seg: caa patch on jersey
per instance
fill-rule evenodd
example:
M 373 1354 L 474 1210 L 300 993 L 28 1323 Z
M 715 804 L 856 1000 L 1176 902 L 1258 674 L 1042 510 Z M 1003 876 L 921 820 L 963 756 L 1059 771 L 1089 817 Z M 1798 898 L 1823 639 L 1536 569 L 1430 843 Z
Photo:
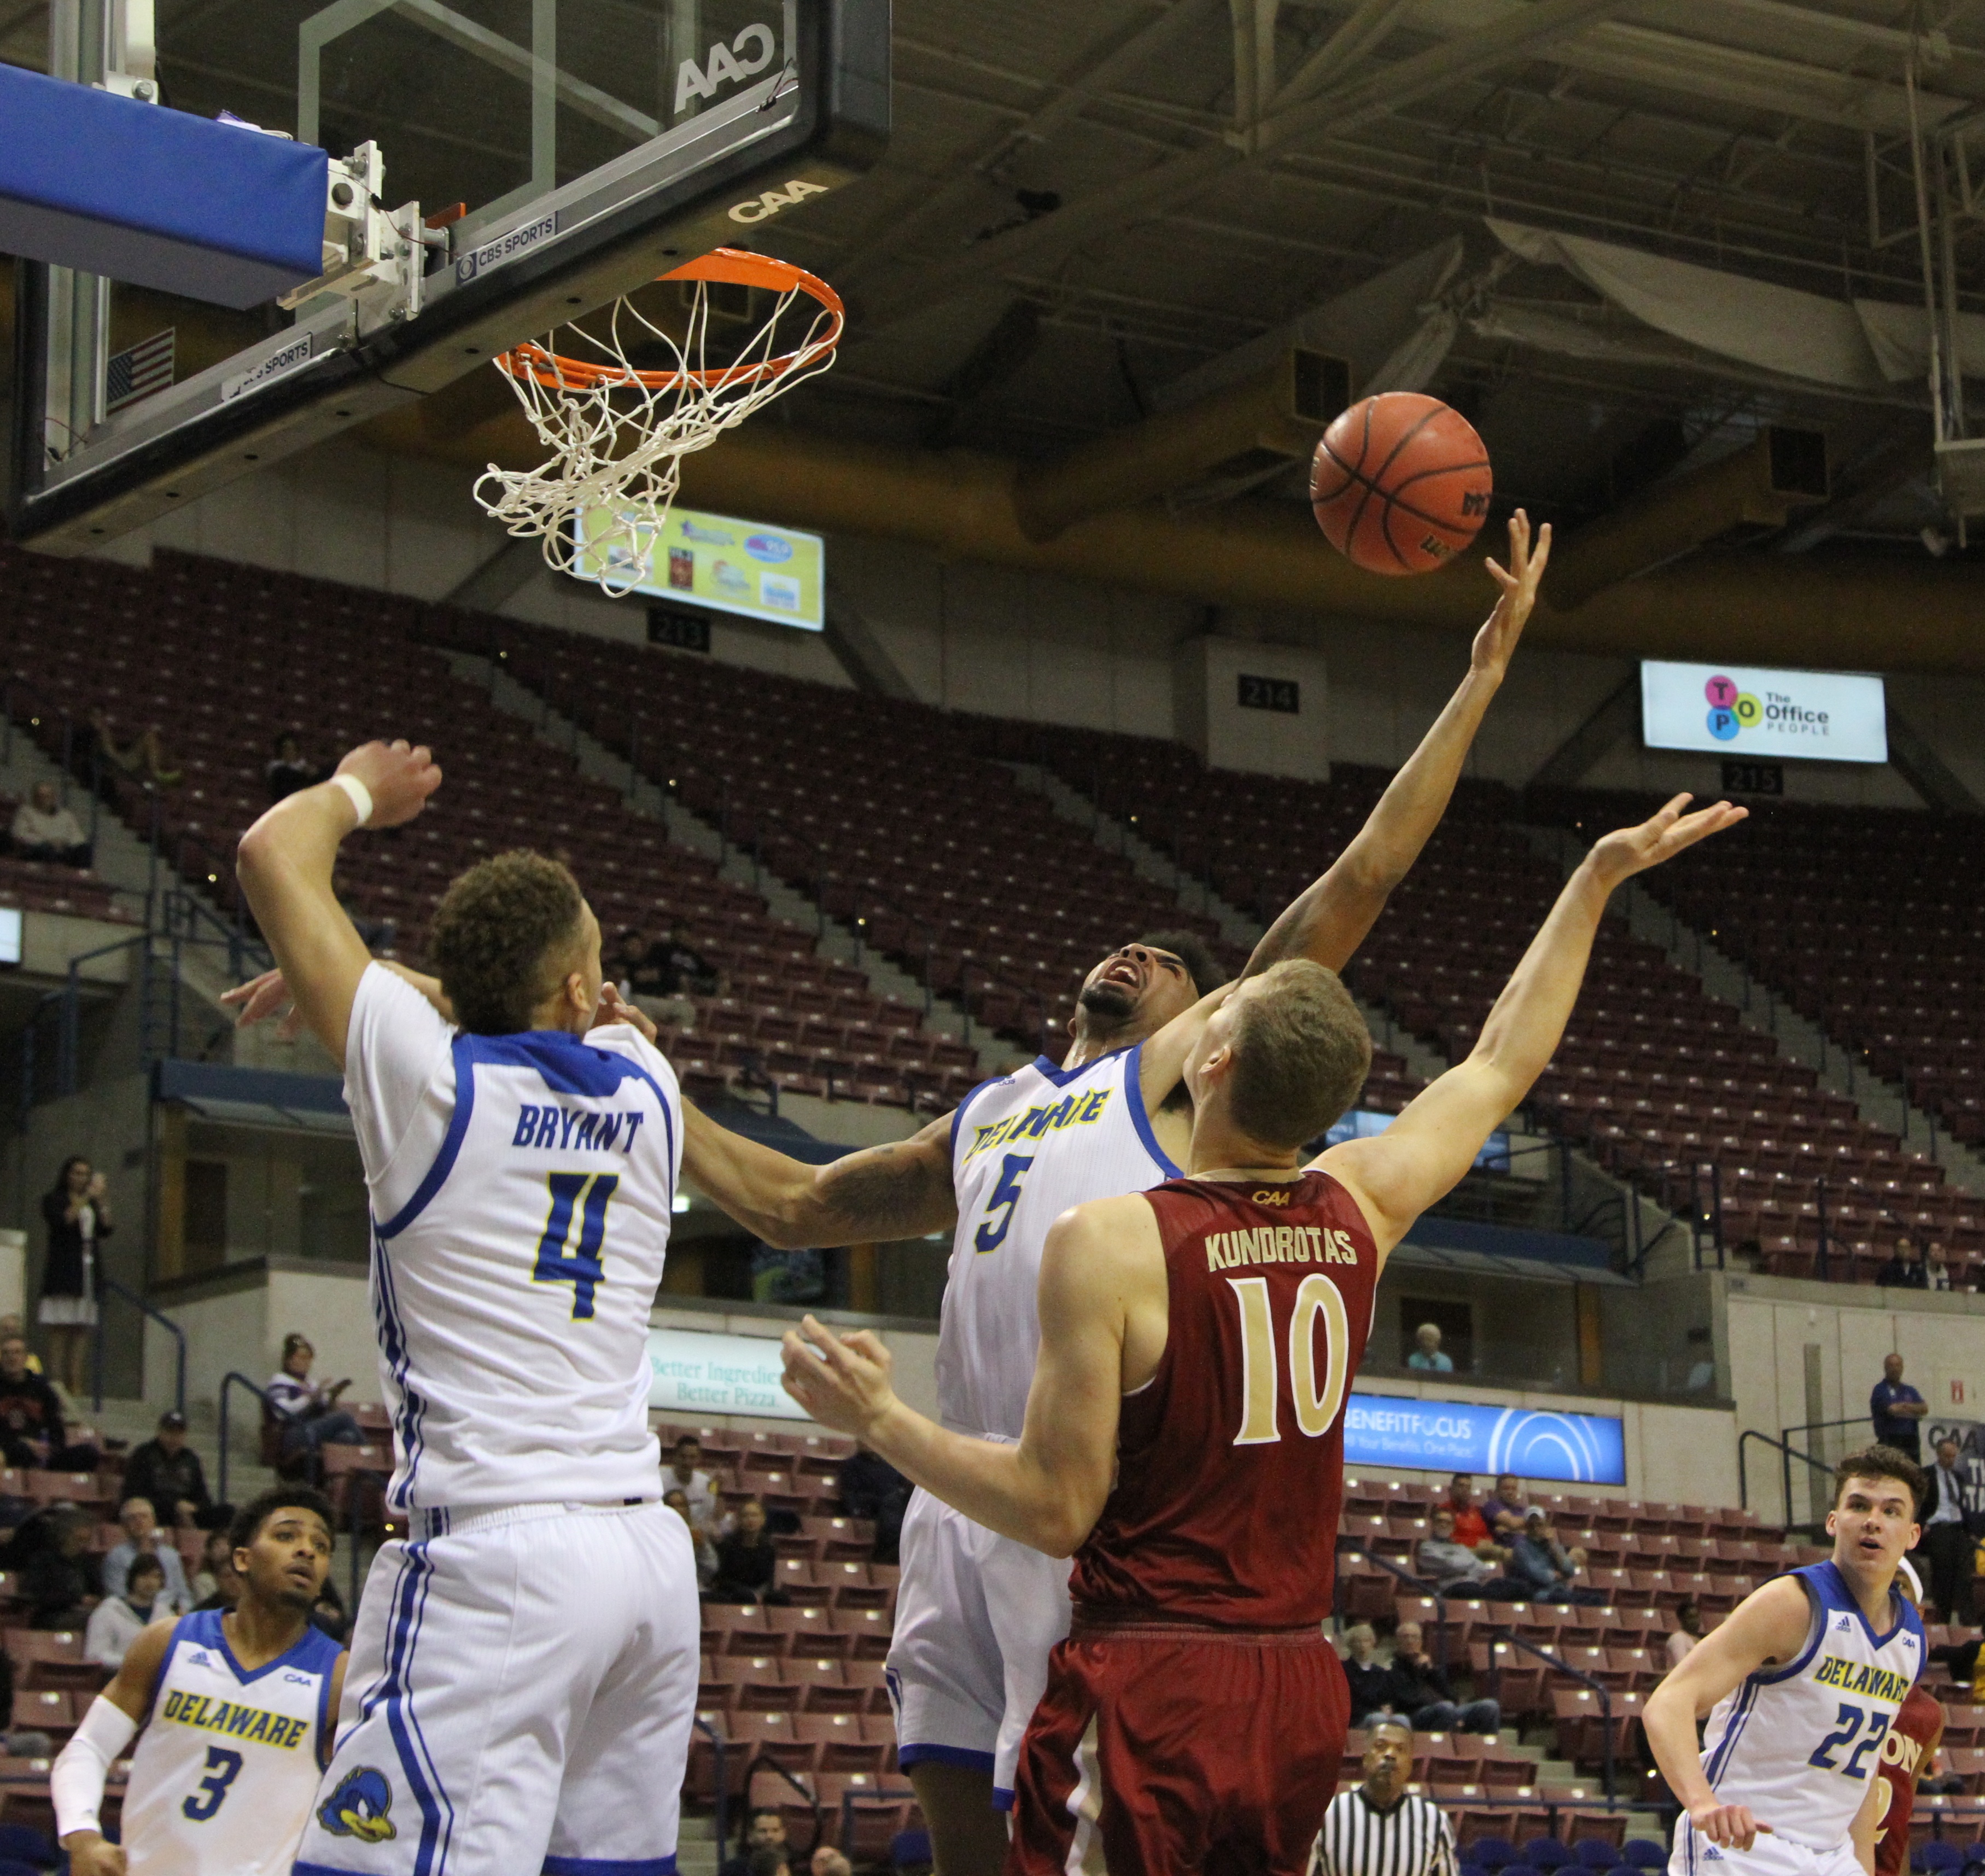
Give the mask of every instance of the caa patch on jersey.
M 374 1767 L 360 1767 L 348 1773 L 319 1807 L 317 1815 L 321 1827 L 332 1836 L 351 1837 L 370 1844 L 392 1839 L 398 1834 L 390 1817 L 393 1791 L 385 1774 Z

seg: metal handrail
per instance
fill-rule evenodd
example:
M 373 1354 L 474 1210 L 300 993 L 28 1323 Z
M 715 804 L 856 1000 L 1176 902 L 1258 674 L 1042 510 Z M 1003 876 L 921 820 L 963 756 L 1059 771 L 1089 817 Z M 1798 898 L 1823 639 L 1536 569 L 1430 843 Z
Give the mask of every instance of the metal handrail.
M 1617 1803 L 1611 1696 L 1604 1684 L 1557 1656 L 1525 1640 L 1503 1626 L 1492 1625 L 1491 1632 L 1514 1647 L 1520 1649 L 1587 1687 L 1597 1695 L 1600 1703 L 1603 1731 L 1602 1783 L 1609 1810 Z M 1500 1693 L 1500 1666 L 1492 1667 Z
M 229 1393 L 235 1385 L 246 1388 L 267 1410 L 270 1400 L 266 1389 L 242 1373 L 230 1370 L 223 1377 L 220 1390 L 217 1501 L 227 1503 L 227 1479 L 230 1441 L 230 1425 L 229 1413 Z
M 745 1805 L 747 1817 L 751 1809 L 751 1784 L 761 1766 L 774 1772 L 794 1789 L 812 1810 L 814 1826 L 813 1841 L 821 1841 L 821 1807 L 818 1791 L 809 1788 L 794 1773 L 761 1750 L 748 1761 L 745 1773 Z
M 1795 1527 L 1792 1513 L 1791 1459 L 1797 1457 L 1831 1480 L 1832 1470 L 1807 1454 L 1792 1447 L 1785 1441 L 1775 1438 L 1757 1429 L 1747 1429 L 1740 1433 L 1738 1446 L 1741 1509 L 1748 1510 L 1745 1442 L 1755 1439 L 1780 1454 L 1784 1527 L 1788 1531 Z
M 1360 1540 L 1340 1535 L 1336 1541 L 1337 1552 L 1360 1555 L 1412 1587 L 1416 1594 L 1432 1598 L 1436 1605 L 1437 1652 L 1436 1663 L 1444 1673 L 1447 1666 L 1446 1599 L 1441 1589 L 1377 1552 Z
M 97 1279 L 99 1292 L 120 1297 L 137 1308 L 143 1316 L 159 1324 L 173 1336 L 176 1345 L 176 1368 L 174 1410 L 183 1417 L 185 1412 L 187 1338 L 183 1329 L 139 1294 L 111 1277 L 99 1273 Z M 103 1404 L 103 1377 L 105 1340 L 105 1313 L 99 1306 L 93 1333 L 93 1409 L 100 1413 Z
M 728 1746 L 722 1734 L 699 1713 L 693 1716 L 693 1726 L 708 1736 L 714 1750 L 714 1822 L 716 1841 L 721 1846 L 727 1838 L 728 1800 L 726 1756 Z

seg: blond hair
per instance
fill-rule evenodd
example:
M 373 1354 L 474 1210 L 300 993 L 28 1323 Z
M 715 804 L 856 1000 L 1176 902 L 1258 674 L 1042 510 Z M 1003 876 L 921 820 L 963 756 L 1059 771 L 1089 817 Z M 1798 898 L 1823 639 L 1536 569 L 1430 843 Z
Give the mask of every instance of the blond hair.
M 1228 1094 L 1234 1124 L 1250 1138 L 1275 1149 L 1298 1147 L 1322 1134 L 1353 1104 L 1369 1074 L 1372 1046 L 1365 1021 L 1337 973 L 1306 959 L 1280 961 L 1261 975 L 1259 988 L 1238 1004 L 1232 1035 L 1234 1064 Z

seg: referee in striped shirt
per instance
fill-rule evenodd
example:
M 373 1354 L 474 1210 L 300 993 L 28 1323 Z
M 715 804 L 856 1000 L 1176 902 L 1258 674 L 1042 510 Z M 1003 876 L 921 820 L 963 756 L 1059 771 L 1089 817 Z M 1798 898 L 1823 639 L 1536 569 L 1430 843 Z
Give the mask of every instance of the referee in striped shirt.
M 1414 1754 L 1411 1726 L 1399 1719 L 1374 1717 L 1368 1729 L 1362 1783 L 1334 1798 L 1326 1812 L 1310 1863 L 1310 1876 L 1457 1876 L 1457 1858 L 1453 1834 L 1446 1817 L 1429 1799 L 1406 1792 Z

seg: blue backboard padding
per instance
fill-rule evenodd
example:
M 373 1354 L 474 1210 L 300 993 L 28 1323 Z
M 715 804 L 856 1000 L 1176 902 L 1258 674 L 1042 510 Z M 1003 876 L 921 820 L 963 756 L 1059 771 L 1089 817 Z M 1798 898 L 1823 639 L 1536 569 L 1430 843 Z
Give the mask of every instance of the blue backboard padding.
M 328 160 L 324 150 L 0 64 L 0 250 L 232 307 L 254 305 L 320 274 Z

